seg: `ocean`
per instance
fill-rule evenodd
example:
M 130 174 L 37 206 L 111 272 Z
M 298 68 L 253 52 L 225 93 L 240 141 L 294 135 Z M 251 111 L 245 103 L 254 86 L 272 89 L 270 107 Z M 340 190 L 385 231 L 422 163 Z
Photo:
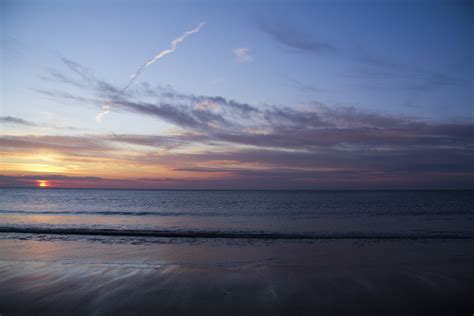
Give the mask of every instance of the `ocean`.
M 0 315 L 202 315 L 440 315 L 471 314 L 474 309 L 474 195 L 469 191 L 198 191 L 142 190 L 30 189 L 0 189 Z
M 174 233 L 178 236 L 195 233 L 199 235 L 211 233 L 217 236 L 238 237 L 248 233 L 255 237 L 290 236 L 315 238 L 332 237 L 384 237 L 401 238 L 470 237 L 474 237 L 474 194 L 470 191 L 179 191 L 157 190 L 97 190 L 75 189 L 13 189 L 0 189 L 0 230 L 27 232 L 40 229 L 45 233 L 59 230 L 65 234 L 80 230 L 82 234 L 110 231 L 127 231 L 129 235 L 145 233 Z

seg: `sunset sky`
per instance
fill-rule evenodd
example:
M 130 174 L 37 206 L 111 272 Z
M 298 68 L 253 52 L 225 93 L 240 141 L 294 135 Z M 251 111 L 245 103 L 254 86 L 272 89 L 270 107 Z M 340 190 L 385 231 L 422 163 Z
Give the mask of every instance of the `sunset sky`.
M 222 189 L 474 189 L 474 51 L 474 6 L 472 1 L 106 1 L 18 1 L 2 0 L 0 11 L 1 26 L 0 187 Z

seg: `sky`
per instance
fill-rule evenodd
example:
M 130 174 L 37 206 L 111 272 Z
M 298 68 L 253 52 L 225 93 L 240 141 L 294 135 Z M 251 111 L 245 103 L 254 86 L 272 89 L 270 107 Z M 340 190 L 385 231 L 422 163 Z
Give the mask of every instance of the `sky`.
M 99 0 L 91 1 L 1 0 L 0 187 L 187 189 L 474 189 L 474 59 L 474 4 L 470 1 L 122 1 Z

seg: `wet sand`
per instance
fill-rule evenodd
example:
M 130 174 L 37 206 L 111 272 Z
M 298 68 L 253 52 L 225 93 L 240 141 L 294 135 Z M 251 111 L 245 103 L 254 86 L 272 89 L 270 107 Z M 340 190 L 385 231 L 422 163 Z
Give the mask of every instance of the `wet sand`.
M 408 240 L 323 240 L 301 241 L 293 240 L 211 239 L 164 238 L 117 236 L 70 236 L 3 233 L 0 237 L 0 314 L 5 315 L 148 315 L 152 314 L 169 315 L 205 314 L 210 315 L 247 315 L 251 314 L 292 315 L 470 315 L 474 312 L 472 297 L 474 291 L 474 253 L 473 240 Z

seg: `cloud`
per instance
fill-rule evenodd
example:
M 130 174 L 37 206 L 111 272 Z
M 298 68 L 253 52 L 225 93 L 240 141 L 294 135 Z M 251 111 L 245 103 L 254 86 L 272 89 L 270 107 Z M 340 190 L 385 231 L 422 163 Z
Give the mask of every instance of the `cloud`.
M 37 127 L 50 129 L 67 130 L 87 130 L 83 128 L 79 128 L 71 126 L 60 126 L 48 124 L 40 124 L 25 120 L 21 118 L 9 116 L 3 116 L 1 117 L 0 118 L 0 123 L 17 125 L 29 127 Z
M 30 126 L 32 127 L 37 126 L 36 124 L 29 121 L 24 120 L 24 119 L 8 116 L 3 116 L 1 117 L 0 118 L 0 122 L 2 123 L 9 124 L 13 124 L 26 126 Z
M 314 54 L 324 54 L 329 53 L 331 54 L 338 53 L 338 49 L 333 44 L 318 38 L 314 35 L 310 35 L 298 30 L 291 29 L 288 25 L 284 25 L 273 23 L 265 22 L 261 21 L 258 25 L 260 29 L 285 47 L 295 50 L 295 51 L 306 52 Z
M 102 135 L 84 134 L 74 138 L 46 136 L 41 137 L 5 135 L 0 138 L 2 152 L 8 154 L 34 152 L 43 148 L 63 155 L 65 161 L 94 164 L 96 159 L 108 159 L 107 163 L 129 170 L 138 168 L 165 169 L 176 178 L 167 185 L 183 188 L 201 187 L 214 188 L 235 187 L 276 188 L 313 188 L 358 187 L 377 188 L 377 182 L 385 188 L 393 187 L 404 188 L 403 183 L 420 188 L 453 187 L 468 187 L 474 180 L 474 125 L 468 122 L 429 122 L 412 117 L 388 115 L 365 111 L 352 107 L 331 107 L 319 102 L 307 103 L 303 111 L 291 105 L 282 106 L 264 105 L 258 107 L 219 96 L 207 96 L 180 92 L 169 86 L 152 86 L 144 82 L 113 100 L 117 111 L 145 116 L 173 124 L 178 128 L 176 134 L 162 135 L 136 135 L 115 133 Z M 82 75 L 77 75 L 74 82 L 65 82 L 47 95 L 55 99 L 74 100 L 83 104 L 90 104 L 90 100 L 99 100 L 113 91 L 110 85 L 92 76 L 90 71 L 79 70 Z M 85 97 L 61 90 L 79 84 L 86 86 L 90 97 Z M 158 184 L 149 182 L 151 188 Z
M 90 155 L 95 156 L 99 153 L 99 157 L 106 156 L 114 151 L 127 150 L 119 146 L 124 144 L 148 147 L 148 149 L 164 149 L 175 148 L 187 144 L 204 142 L 210 139 L 204 135 L 189 134 L 173 135 L 166 136 L 154 135 L 120 134 L 111 133 L 113 135 L 107 134 L 87 134 L 71 136 L 57 135 L 0 135 L 0 150 L 4 152 L 13 151 L 27 151 L 29 152 L 47 150 L 53 151 L 64 154 L 69 154 L 84 153 Z
M 111 149 L 113 148 L 95 135 L 69 136 L 47 135 L 38 136 L 32 135 L 2 135 L 0 138 L 0 147 L 3 152 L 11 150 L 11 149 L 16 150 L 35 151 L 45 149 L 51 150 L 64 153 L 74 153 L 78 152 L 87 153 L 100 152 Z
M 304 83 L 296 79 L 292 78 L 288 78 L 289 81 L 291 86 L 304 93 L 308 93 L 310 94 L 328 92 L 328 90 L 313 85 L 307 84 Z
M 471 188 L 474 180 L 474 170 L 472 149 L 448 149 L 441 147 L 421 148 L 415 145 L 391 150 L 380 150 L 355 148 L 349 150 L 332 146 L 321 146 L 312 150 L 290 151 L 279 149 L 264 149 L 260 148 L 231 150 L 229 146 L 219 147 L 214 150 L 197 153 L 169 152 L 163 155 L 155 150 L 174 141 L 184 141 L 201 144 L 206 142 L 205 138 L 185 136 L 181 140 L 162 139 L 158 136 L 150 135 L 122 135 L 117 139 L 104 136 L 94 138 L 94 142 L 87 143 L 93 138 L 85 136 L 83 140 L 45 137 L 34 143 L 27 140 L 10 143 L 1 142 L 2 154 L 4 158 L 9 155 L 6 146 L 15 151 L 39 152 L 43 149 L 52 150 L 63 156 L 62 160 L 70 164 L 82 164 L 82 170 L 87 170 L 88 163 L 96 169 L 99 159 L 108 159 L 100 165 L 130 169 L 132 165 L 135 174 L 142 168 L 148 169 L 167 168 L 174 177 L 163 177 L 168 181 L 162 181 L 158 184 L 150 178 L 145 182 L 137 182 L 132 177 L 128 183 L 92 182 L 76 181 L 72 179 L 54 184 L 70 187 L 86 187 L 187 188 L 358 188 Z M 124 142 L 146 146 L 151 149 L 138 155 L 130 155 L 114 146 L 115 142 Z M 219 174 L 219 178 L 206 176 L 209 174 Z M 34 179 L 41 179 L 45 176 L 37 174 Z M 60 180 L 46 176 L 47 179 Z M 70 144 L 65 146 L 68 139 Z
M 92 176 L 67 176 L 44 174 L 22 176 L 0 175 L 0 187 L 37 187 L 37 180 L 48 180 L 50 187 L 75 188 L 97 188 L 174 189 L 293 189 L 382 189 L 460 189 L 473 188 L 472 183 L 473 174 L 460 173 L 424 172 L 408 173 L 392 172 L 388 173 L 368 170 L 348 170 L 316 171 L 273 169 L 266 170 L 233 170 L 231 176 L 216 178 L 207 178 L 147 177 L 123 179 L 114 179 Z
M 71 157 L 65 159 L 72 162 L 78 154 L 84 157 L 118 157 L 140 165 L 147 164 L 168 167 L 177 171 L 200 172 L 229 172 L 234 175 L 242 175 L 247 174 L 240 169 L 250 170 L 254 175 L 263 174 L 260 169 L 265 168 L 290 170 L 302 168 L 304 172 L 325 169 L 332 171 L 350 170 L 365 173 L 377 172 L 383 174 L 399 173 L 420 174 L 427 172 L 436 173 L 459 173 L 467 176 L 474 172 L 473 157 L 473 125 L 445 124 L 441 125 L 409 124 L 402 128 L 355 128 L 337 129 L 331 128 L 279 131 L 269 134 L 236 133 L 184 134 L 166 136 L 152 135 L 134 135 L 120 134 L 113 137 L 109 135 L 86 135 L 73 137 L 61 136 L 1 136 L 0 146 L 3 153 L 20 152 L 36 152 L 46 149 Z M 181 152 L 169 152 L 164 155 L 153 154 L 159 148 L 170 149 L 193 144 L 206 144 L 216 149 L 204 153 L 188 154 Z M 121 144 L 142 146 L 141 155 L 121 154 L 128 149 L 115 146 Z M 253 149 L 230 150 L 229 144 L 251 145 Z M 234 164 L 239 164 L 240 168 L 235 168 Z M 219 169 L 218 164 L 225 166 Z
M 310 103 L 304 111 L 295 109 L 289 106 L 263 106 L 259 108 L 252 105 L 224 98 L 220 96 L 203 96 L 178 92 L 171 87 L 140 85 L 134 91 L 115 99 L 114 103 L 118 110 L 156 118 L 165 121 L 183 129 L 206 136 L 207 141 L 211 140 L 236 144 L 276 148 L 301 149 L 310 149 L 315 147 L 340 146 L 346 148 L 370 148 L 378 150 L 383 146 L 385 150 L 406 146 L 428 146 L 465 147 L 472 145 L 472 136 L 474 132 L 472 124 L 436 123 L 424 122 L 412 117 L 392 116 L 359 110 L 353 107 L 330 107 L 320 103 Z M 92 92 L 99 98 L 110 90 L 109 85 L 99 85 L 90 80 Z M 65 92 L 50 92 L 54 98 L 73 99 L 88 104 L 88 100 Z M 142 97 L 152 97 L 160 101 L 154 103 L 142 101 Z
M 241 48 L 236 48 L 232 50 L 233 53 L 237 61 L 243 63 L 247 63 L 252 61 L 253 59 L 251 55 L 250 54 L 250 49 L 246 47 L 239 47 Z
M 401 89 L 419 91 L 426 91 L 448 86 L 455 87 L 467 87 L 472 83 L 471 79 L 462 78 L 457 74 L 450 74 L 441 70 L 426 69 L 418 65 L 401 62 L 385 56 L 380 56 L 359 45 L 353 47 L 343 43 L 337 45 L 329 41 L 321 39 L 315 32 L 310 33 L 306 30 L 296 29 L 284 24 L 266 21 L 262 21 L 258 23 L 259 29 L 284 47 L 297 52 L 302 52 L 325 57 L 334 57 L 341 61 L 346 63 L 347 72 L 346 77 L 351 79 L 351 84 L 356 80 L 358 85 L 375 88 Z M 294 82 L 298 88 L 308 91 L 312 91 L 313 87 Z
M 170 178 L 137 179 L 115 179 L 92 176 L 70 176 L 51 174 L 44 174 L 40 175 L 24 175 L 20 176 L 0 175 L 0 187 L 37 187 L 40 180 L 47 180 L 49 187 L 72 188 L 116 188 L 114 189 L 128 188 L 132 186 L 136 188 L 146 188 L 152 185 L 159 186 L 173 184 L 174 179 Z M 177 182 L 186 182 L 182 180 Z

